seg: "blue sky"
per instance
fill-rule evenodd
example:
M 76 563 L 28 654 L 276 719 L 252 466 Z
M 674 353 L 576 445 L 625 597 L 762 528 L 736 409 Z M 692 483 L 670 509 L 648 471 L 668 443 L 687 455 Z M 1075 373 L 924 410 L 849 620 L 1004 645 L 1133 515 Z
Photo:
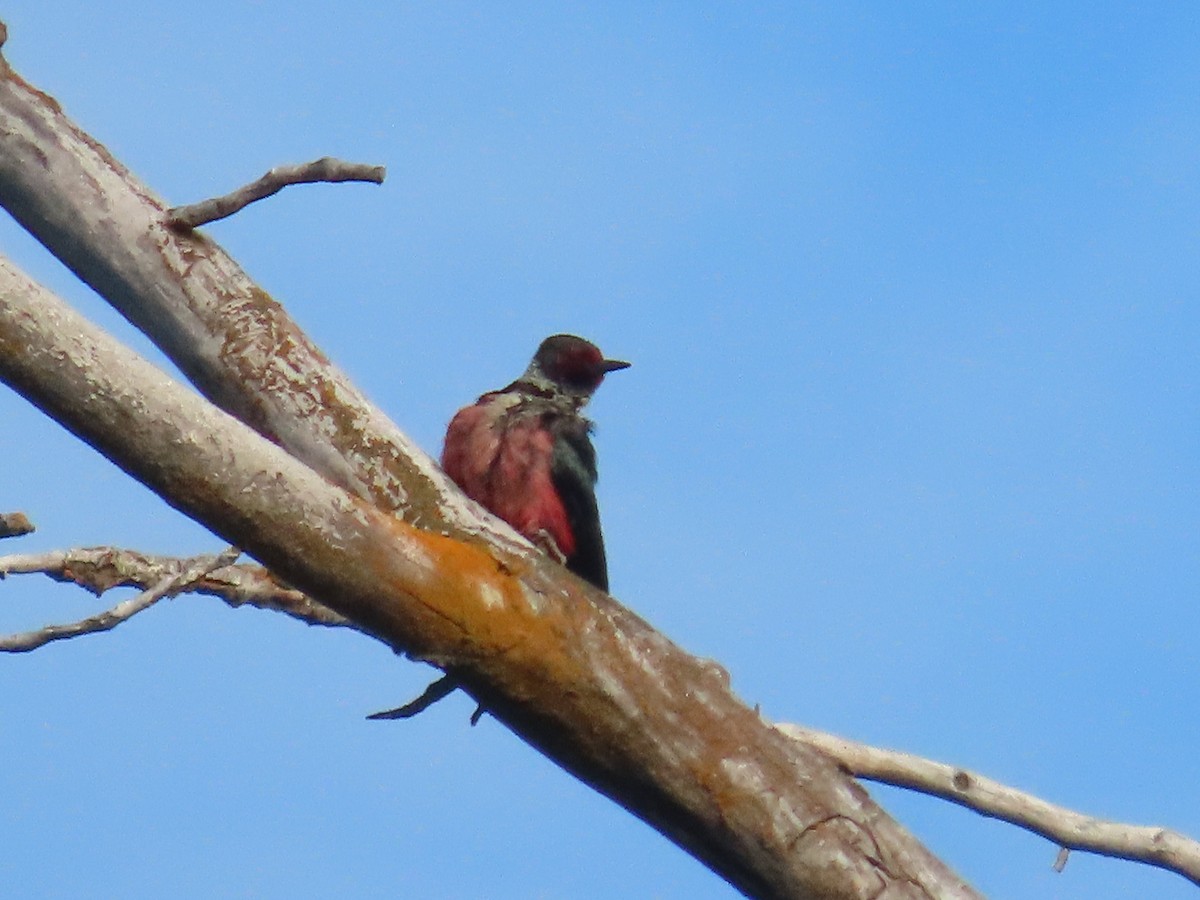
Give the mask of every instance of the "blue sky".
M 329 154 L 389 166 L 386 185 L 297 187 L 208 229 L 400 425 L 433 454 L 453 410 L 516 375 L 545 334 L 579 332 L 635 366 L 609 379 L 594 404 L 613 592 L 689 650 L 721 661 L 739 692 L 768 715 L 960 764 L 1091 814 L 1200 834 L 1199 542 L 1200 10 L 1194 3 L 1134 4 L 370 4 L 132 3 L 101 13 L 93 4 L 19 0 L 6 4 L 7 58 L 172 204 L 220 194 L 276 165 Z M 470 703 L 454 697 L 407 724 L 365 722 L 363 716 L 415 696 L 434 675 L 365 640 L 195 598 L 172 601 L 111 633 L 0 661 L 0 880 L 15 897 L 732 897 L 728 887 L 652 831 L 572 780 L 489 719 L 469 728 Z M 5 553 L 104 543 L 191 555 L 220 545 L 2 387 L 0 506 L 30 513 L 40 532 L 0 548 Z M 1057 849 L 1041 839 L 928 798 L 872 787 L 883 804 L 982 891 L 1001 898 L 1193 898 L 1196 889 L 1175 875 L 1075 854 L 1062 875 L 1049 870 Z M 83 617 L 107 603 L 23 577 L 0 584 L 0 629 L 11 631 Z M 0 226 L 2 252 L 148 355 L 148 344 L 6 220 Z

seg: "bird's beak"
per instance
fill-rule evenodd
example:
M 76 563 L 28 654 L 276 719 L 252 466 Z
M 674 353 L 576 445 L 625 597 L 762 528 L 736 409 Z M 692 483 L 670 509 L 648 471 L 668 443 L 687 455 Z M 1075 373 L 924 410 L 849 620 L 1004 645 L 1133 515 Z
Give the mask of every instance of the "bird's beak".
M 612 372 L 630 367 L 631 363 L 624 361 L 606 359 L 601 361 L 601 368 L 604 373 Z

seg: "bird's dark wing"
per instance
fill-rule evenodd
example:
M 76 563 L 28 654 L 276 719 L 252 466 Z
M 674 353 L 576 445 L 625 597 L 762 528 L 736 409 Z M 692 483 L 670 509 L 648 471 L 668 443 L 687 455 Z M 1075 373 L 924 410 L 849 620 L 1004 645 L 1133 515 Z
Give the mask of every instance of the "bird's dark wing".
M 572 421 L 561 422 L 553 429 L 556 437 L 551 470 L 551 477 L 562 501 L 575 541 L 575 551 L 566 561 L 567 567 L 581 577 L 603 590 L 608 591 L 607 565 L 595 491 L 597 472 L 595 451 L 589 437 L 587 424 L 577 418 Z

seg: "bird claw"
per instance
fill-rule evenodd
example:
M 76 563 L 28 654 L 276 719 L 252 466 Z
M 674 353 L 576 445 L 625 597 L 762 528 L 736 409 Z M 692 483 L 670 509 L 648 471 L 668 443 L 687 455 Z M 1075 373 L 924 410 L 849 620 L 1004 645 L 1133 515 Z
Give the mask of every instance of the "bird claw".
M 563 566 L 567 564 L 567 557 L 563 554 L 554 538 L 549 532 L 544 529 L 539 529 L 535 536 L 534 543 Z

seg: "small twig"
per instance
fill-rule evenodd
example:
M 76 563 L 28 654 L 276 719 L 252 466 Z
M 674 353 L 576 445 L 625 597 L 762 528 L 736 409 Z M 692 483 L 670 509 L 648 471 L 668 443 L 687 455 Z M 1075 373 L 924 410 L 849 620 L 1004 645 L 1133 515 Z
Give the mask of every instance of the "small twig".
M 386 167 L 349 162 L 325 157 L 309 163 L 275 167 L 257 180 L 226 195 L 167 210 L 166 221 L 169 226 L 179 229 L 191 229 L 232 215 L 251 203 L 273 195 L 286 186 L 303 183 L 356 181 L 383 184 L 386 172 Z
M 240 555 L 240 550 L 231 547 L 219 554 L 197 557 L 183 564 L 179 571 L 163 579 L 155 586 L 105 612 L 74 623 L 48 626 L 38 630 L 0 638 L 0 652 L 29 652 L 51 642 L 110 630 L 138 613 L 147 609 L 164 597 L 180 592 L 196 581 L 215 569 L 232 564 Z
M 24 513 L 18 512 L 0 514 L 0 538 L 15 537 L 35 532 L 35 527 Z
M 1065 847 L 1060 847 L 1060 848 L 1053 866 L 1054 871 L 1060 873 L 1064 870 L 1069 858 L 1070 850 Z
M 0 557 L 0 579 L 9 574 L 43 574 L 58 581 L 74 583 L 99 596 L 113 587 L 124 586 L 148 589 L 179 570 L 184 562 L 175 557 L 159 556 L 118 548 L 80 548 L 36 554 L 16 554 Z M 284 613 L 309 625 L 359 628 L 343 617 L 313 600 L 302 592 L 281 583 L 261 566 L 242 564 L 225 566 L 212 571 L 190 585 L 187 591 L 217 597 L 233 608 L 247 606 Z
M 1078 850 L 1147 864 L 1175 872 L 1200 886 L 1200 843 L 1182 834 L 1165 828 L 1122 824 L 1087 816 L 963 769 L 897 751 L 877 748 L 787 723 L 775 727 L 785 734 L 819 748 L 854 776 L 906 788 L 951 801 L 987 816 L 1014 824 L 1038 834 L 1063 848 L 1057 859 L 1065 864 L 1065 851 Z
M 409 703 L 397 708 L 371 714 L 365 717 L 369 720 L 382 720 L 405 719 L 414 717 L 450 694 L 460 686 L 457 678 L 450 674 L 446 674 L 429 685 L 419 697 Z

